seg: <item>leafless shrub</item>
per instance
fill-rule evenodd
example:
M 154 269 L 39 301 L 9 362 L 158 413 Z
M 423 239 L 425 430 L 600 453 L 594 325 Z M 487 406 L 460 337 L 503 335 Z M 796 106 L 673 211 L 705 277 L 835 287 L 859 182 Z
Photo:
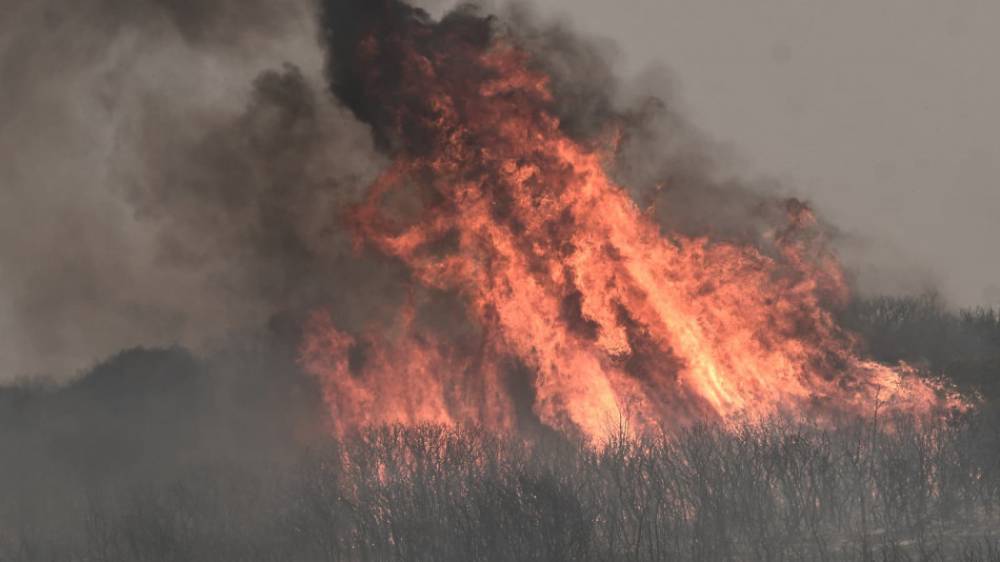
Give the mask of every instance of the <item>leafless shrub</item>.
M 290 470 L 254 472 L 230 465 L 204 466 L 172 479 L 103 491 L 80 509 L 81 533 L 77 543 L 52 545 L 27 529 L 7 531 L 0 538 L 0 560 L 161 561 L 287 560 L 573 561 L 604 560 L 1000 560 L 1000 450 L 988 447 L 992 433 L 975 417 L 935 422 L 861 419 L 830 429 L 780 419 L 732 428 L 704 425 L 658 437 L 631 438 L 626 428 L 596 447 L 548 435 L 529 440 L 502 437 L 474 428 L 384 427 L 304 452 Z

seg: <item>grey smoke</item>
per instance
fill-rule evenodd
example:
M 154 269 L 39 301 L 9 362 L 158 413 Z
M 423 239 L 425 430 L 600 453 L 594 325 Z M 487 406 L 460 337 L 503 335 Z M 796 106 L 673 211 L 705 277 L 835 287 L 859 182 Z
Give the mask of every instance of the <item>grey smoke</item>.
M 220 343 L 238 330 L 264 327 L 276 312 L 276 301 L 287 307 L 319 290 L 337 271 L 334 208 L 357 191 L 379 167 L 366 129 L 337 107 L 325 90 L 311 1 L 53 1 L 8 3 L 0 33 L 0 256 L 0 380 L 43 373 L 64 376 L 122 348 L 140 344 L 183 344 L 197 348 Z M 322 252 L 327 272 L 307 271 L 301 256 Z

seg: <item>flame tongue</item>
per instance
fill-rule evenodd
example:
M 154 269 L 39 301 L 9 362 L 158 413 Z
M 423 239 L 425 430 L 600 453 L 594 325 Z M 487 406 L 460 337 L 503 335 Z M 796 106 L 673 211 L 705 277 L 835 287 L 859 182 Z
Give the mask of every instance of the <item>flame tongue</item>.
M 304 366 L 323 382 L 336 430 L 377 423 L 473 422 L 504 429 L 516 423 L 517 400 L 506 375 L 511 358 L 531 371 L 531 409 L 542 423 L 567 432 L 600 438 L 626 413 L 639 428 L 661 427 L 694 419 L 740 415 L 763 416 L 782 410 L 800 412 L 822 401 L 840 409 L 862 407 L 879 393 L 911 408 L 930 408 L 935 389 L 911 379 L 904 386 L 898 371 L 858 358 L 852 336 L 838 328 L 825 304 L 847 296 L 837 262 L 800 234 L 810 232 L 813 217 L 803 205 L 789 205 L 790 227 L 775 237 L 776 252 L 769 256 L 752 247 L 665 234 L 604 171 L 602 155 L 565 135 L 551 109 L 553 101 L 546 75 L 532 69 L 528 55 L 501 40 L 483 41 L 483 22 L 470 18 L 436 26 L 414 18 L 406 28 L 375 31 L 358 44 L 359 66 L 372 69 L 363 78 L 373 106 L 384 107 L 387 143 L 395 145 L 395 163 L 373 186 L 353 217 L 360 238 L 409 266 L 416 284 L 460 295 L 478 332 L 475 345 L 459 345 L 416 325 L 413 307 L 405 308 L 395 329 L 358 339 L 338 331 L 328 317 L 319 313 L 310 324 L 302 352 Z M 390 84 L 378 62 L 390 56 L 398 61 Z M 418 210 L 399 211 L 409 196 Z M 362 347 L 364 359 L 352 361 Z

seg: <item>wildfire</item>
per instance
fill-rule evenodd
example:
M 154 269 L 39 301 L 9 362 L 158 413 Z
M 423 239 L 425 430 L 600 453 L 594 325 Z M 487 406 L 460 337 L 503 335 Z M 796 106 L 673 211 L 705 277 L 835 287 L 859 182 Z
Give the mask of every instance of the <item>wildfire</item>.
M 877 400 L 908 411 L 927 411 L 939 402 L 936 387 L 860 356 L 854 336 L 837 325 L 832 310 L 848 298 L 841 268 L 823 244 L 809 208 L 796 202 L 787 203 L 788 223 L 772 233 L 773 250 L 664 232 L 605 171 L 606 153 L 565 135 L 554 112 L 549 78 L 534 66 L 530 55 L 485 20 L 466 15 L 437 23 L 411 14 L 401 18 L 376 18 L 355 48 L 361 90 L 374 108 L 395 162 L 370 188 L 364 202 L 349 214 L 359 241 L 401 261 L 411 270 L 415 296 L 427 289 L 457 295 L 465 307 L 470 332 L 462 338 L 445 337 L 417 321 L 418 295 L 400 313 L 396 325 L 353 335 L 338 330 L 327 312 L 317 312 L 308 325 L 300 357 L 305 368 L 322 382 L 335 431 L 382 423 L 477 423 L 503 431 L 517 426 L 521 401 L 541 423 L 567 433 L 600 439 L 625 416 L 635 428 L 660 428 L 697 419 L 870 408 Z M 515 392 L 515 376 L 526 381 L 528 392 Z M 381 2 L 385 10 L 398 8 L 395 2 Z

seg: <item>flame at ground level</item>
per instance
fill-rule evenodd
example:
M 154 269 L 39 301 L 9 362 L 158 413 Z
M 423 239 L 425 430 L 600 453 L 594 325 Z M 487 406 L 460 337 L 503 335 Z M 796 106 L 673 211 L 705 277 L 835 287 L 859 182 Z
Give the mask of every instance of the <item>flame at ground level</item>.
M 788 221 L 771 232 L 772 249 L 665 233 L 605 172 L 605 154 L 565 135 L 552 110 L 553 98 L 547 75 L 532 69 L 530 56 L 503 40 L 473 41 L 464 27 L 418 21 L 388 29 L 374 28 L 357 47 L 363 89 L 381 109 L 394 145 L 394 164 L 371 187 L 364 203 L 350 213 L 359 240 L 408 266 L 414 286 L 459 295 L 472 330 L 464 339 L 446 338 L 416 321 L 416 302 L 400 311 L 397 324 L 358 335 L 345 334 L 324 311 L 309 322 L 301 352 L 302 365 L 322 382 L 335 431 L 385 423 L 476 423 L 499 429 L 512 429 L 525 406 L 544 425 L 573 434 L 601 438 L 625 416 L 633 428 L 662 428 L 692 420 L 793 412 L 869 410 L 878 402 L 916 413 L 940 406 L 939 389 L 903 371 L 861 358 L 855 338 L 837 325 L 831 308 L 847 301 L 847 291 L 839 265 L 823 244 L 810 209 L 796 202 L 787 203 Z M 513 371 L 520 372 L 528 393 L 512 391 Z M 389 81 L 383 67 L 389 55 L 398 74 Z

